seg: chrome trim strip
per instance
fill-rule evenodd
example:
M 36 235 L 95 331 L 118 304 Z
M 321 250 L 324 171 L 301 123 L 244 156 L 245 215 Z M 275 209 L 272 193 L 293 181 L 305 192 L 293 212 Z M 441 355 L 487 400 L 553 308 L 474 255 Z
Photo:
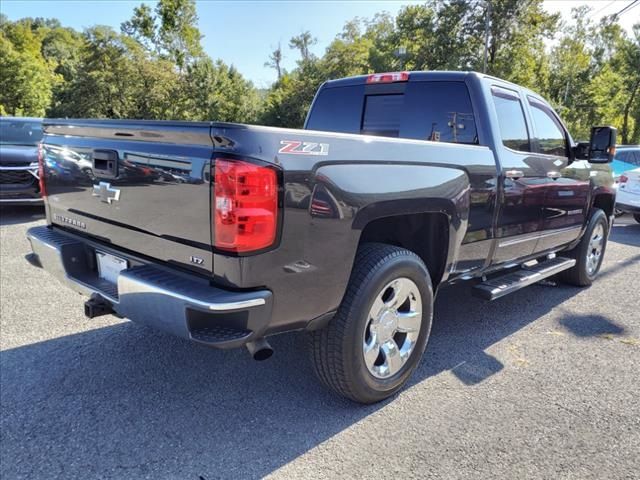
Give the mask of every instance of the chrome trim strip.
M 498 247 L 505 247 L 538 239 L 574 231 L 580 231 L 582 228 L 582 226 L 573 226 L 546 232 L 542 233 L 536 233 L 532 235 L 528 235 L 525 237 L 520 237 L 515 239 L 509 240 L 499 243 Z
M 39 202 L 43 202 L 43 198 L 13 198 L 9 199 L 0 199 L 0 203 L 10 203 L 29 202 L 35 202 L 33 203 Z
M 127 274 L 127 270 L 123 270 L 118 278 L 118 293 L 122 297 L 128 294 L 137 293 L 147 293 L 164 295 L 172 298 L 178 300 L 213 311 L 225 311 L 242 309 L 265 305 L 267 301 L 263 298 L 248 299 L 242 301 L 221 303 L 207 302 L 175 292 L 166 289 Z
M 38 166 L 28 165 L 26 166 L 11 166 L 13 167 L 0 166 L 0 171 L 8 171 L 12 170 L 19 171 L 32 170 L 36 170 L 37 172 Z

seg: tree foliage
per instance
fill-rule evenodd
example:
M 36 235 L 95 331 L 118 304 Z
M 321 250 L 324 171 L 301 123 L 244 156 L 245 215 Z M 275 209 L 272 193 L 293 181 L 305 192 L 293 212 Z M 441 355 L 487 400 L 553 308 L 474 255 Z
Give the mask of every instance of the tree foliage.
M 43 56 L 41 52 L 42 41 L 50 27 L 38 28 L 35 21 L 29 18 L 16 22 L 9 22 L 4 16 L 0 21 L 0 110 L 4 113 L 12 115 L 43 116 L 51 102 L 54 88 L 60 80 L 55 71 L 55 64 Z
M 12 22 L 0 15 L 0 114 L 82 117 L 213 120 L 301 127 L 318 86 L 328 79 L 377 72 L 404 70 L 483 70 L 485 37 L 487 41 L 486 73 L 529 87 L 549 99 L 563 117 L 576 138 L 587 138 L 591 124 L 612 124 L 619 128 L 621 141 L 640 144 L 640 23 L 628 35 L 613 16 L 595 23 L 591 11 L 588 7 L 575 7 L 571 21 L 566 22 L 542 9 L 542 0 L 426 0 L 424 4 L 404 6 L 395 17 L 383 12 L 370 19 L 356 18 L 347 22 L 321 55 L 314 54 L 315 38 L 309 30 L 289 39 L 288 47 L 298 59 L 291 72 L 281 68 L 285 54 L 279 43 L 264 64 L 276 70 L 277 80 L 262 94 L 231 65 L 210 58 L 203 51 L 194 0 L 159 0 L 154 7 L 144 3 L 134 9 L 131 18 L 121 24 L 120 31 L 97 25 L 80 32 L 64 27 L 55 19 L 27 18 Z

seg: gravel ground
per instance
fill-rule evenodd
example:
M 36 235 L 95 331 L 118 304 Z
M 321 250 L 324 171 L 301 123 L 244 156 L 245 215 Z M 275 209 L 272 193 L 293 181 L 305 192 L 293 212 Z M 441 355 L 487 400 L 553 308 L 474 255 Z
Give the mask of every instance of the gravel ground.
M 640 225 L 624 220 L 614 227 L 600 279 L 588 290 L 562 286 L 533 286 L 489 304 L 471 297 L 468 284 L 440 291 L 432 337 L 424 359 L 409 387 L 388 402 L 366 408 L 337 398 L 322 389 L 313 377 L 302 333 L 274 337 L 275 356 L 267 362 L 255 363 L 244 350 L 212 351 L 111 316 L 88 320 L 83 315 L 83 298 L 61 287 L 49 275 L 28 265 L 22 257 L 28 252 L 25 229 L 43 221 L 38 209 L 2 209 L 0 237 L 1 334 L 0 339 L 0 477 L 4 479 L 101 478 L 148 479 L 281 478 L 479 478 L 628 479 L 640 477 Z

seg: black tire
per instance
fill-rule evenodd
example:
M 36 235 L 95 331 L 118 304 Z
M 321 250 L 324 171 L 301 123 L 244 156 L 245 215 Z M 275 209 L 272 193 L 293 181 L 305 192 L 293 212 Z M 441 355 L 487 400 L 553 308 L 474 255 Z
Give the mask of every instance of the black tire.
M 634 218 L 636 222 L 640 223 L 640 214 L 634 214 Z
M 433 311 L 433 289 L 428 271 L 423 261 L 411 251 L 385 244 L 367 243 L 359 248 L 347 290 L 336 315 L 326 327 L 310 333 L 310 347 L 312 361 L 316 375 L 325 386 L 336 393 L 357 402 L 368 404 L 378 402 L 393 395 L 402 388 L 420 362 L 430 334 Z M 376 378 L 365 365 L 363 338 L 370 322 L 369 314 L 374 302 L 388 283 L 401 278 L 408 278 L 418 287 L 422 303 L 422 320 L 414 347 L 406 361 L 397 373 L 387 378 Z
M 573 285 L 582 287 L 591 285 L 599 272 L 605 254 L 609 231 L 609 227 L 606 214 L 601 209 L 594 209 L 586 230 L 578 245 L 568 252 L 564 252 L 560 255 L 570 258 L 574 258 L 576 262 L 575 266 L 570 269 L 560 272 L 559 279 L 564 282 Z M 602 249 L 597 266 L 594 271 L 589 271 L 587 258 L 590 248 L 590 243 L 595 231 L 598 226 L 602 226 L 603 236 L 603 244 Z

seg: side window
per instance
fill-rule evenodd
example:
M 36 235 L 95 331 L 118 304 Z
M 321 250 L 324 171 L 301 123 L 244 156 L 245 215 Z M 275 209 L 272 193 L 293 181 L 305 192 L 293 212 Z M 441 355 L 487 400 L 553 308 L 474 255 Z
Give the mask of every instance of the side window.
M 528 131 L 521 102 L 516 93 L 501 88 L 493 87 L 492 90 L 493 98 L 497 114 L 502 141 L 505 146 L 514 150 L 530 152 L 530 143 Z
M 568 157 L 565 133 L 559 121 L 547 106 L 529 97 L 529 103 L 531 107 L 532 118 L 539 147 L 540 153 Z

